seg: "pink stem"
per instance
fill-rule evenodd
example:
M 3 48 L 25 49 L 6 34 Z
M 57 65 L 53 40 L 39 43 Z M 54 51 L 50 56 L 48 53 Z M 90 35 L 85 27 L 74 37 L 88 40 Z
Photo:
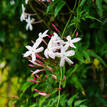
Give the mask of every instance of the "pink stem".
M 48 45 L 44 39 L 43 42 L 47 45 Z

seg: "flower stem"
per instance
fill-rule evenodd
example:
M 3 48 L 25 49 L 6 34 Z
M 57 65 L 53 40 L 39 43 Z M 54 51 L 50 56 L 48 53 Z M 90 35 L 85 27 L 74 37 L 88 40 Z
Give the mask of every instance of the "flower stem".
M 72 16 L 72 14 L 71 14 L 66 25 L 65 26 L 65 27 L 62 33 L 61 39 L 63 39 L 64 35 L 65 32 L 71 20 Z M 75 7 L 76 9 L 77 0 L 75 2 L 75 4 L 73 10 L 71 10 L 74 14 Z
M 60 68 L 60 78 L 59 85 L 58 98 L 57 106 L 56 107 L 60 106 L 59 105 L 60 99 L 60 92 L 61 86 L 62 74 L 62 68 Z

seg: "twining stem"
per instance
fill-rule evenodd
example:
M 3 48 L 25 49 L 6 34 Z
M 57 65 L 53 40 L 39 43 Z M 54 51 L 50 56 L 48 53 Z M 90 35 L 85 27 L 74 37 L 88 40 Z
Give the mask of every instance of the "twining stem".
M 60 99 L 60 93 L 61 87 L 62 75 L 62 68 L 60 68 L 60 78 L 59 85 L 58 98 L 57 106 L 56 107 L 60 106 L 59 105 Z
M 62 34 L 61 39 L 63 39 L 65 31 L 67 28 L 72 16 L 72 14 L 71 14 L 68 20 L 67 24 L 66 24 Z
M 78 21 L 76 24 L 76 27 L 72 35 L 72 37 L 73 37 L 78 28 Z M 79 15 L 78 10 L 80 2 L 80 0 L 79 0 L 77 8 L 77 20 Z
M 66 24 L 62 34 L 61 39 L 63 39 L 64 35 L 65 32 L 69 24 L 72 17 L 72 14 L 71 14 L 68 20 L 67 24 Z M 74 9 L 76 8 L 77 0 L 75 2 L 74 8 L 70 11 L 74 13 Z

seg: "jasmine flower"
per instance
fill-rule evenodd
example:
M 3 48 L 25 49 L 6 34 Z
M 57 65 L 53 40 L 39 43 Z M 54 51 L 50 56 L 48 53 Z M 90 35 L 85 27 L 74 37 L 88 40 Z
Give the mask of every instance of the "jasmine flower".
M 60 67 L 64 66 L 65 62 L 66 61 L 71 64 L 73 64 L 73 62 L 67 57 L 72 56 L 75 54 L 75 51 L 71 50 L 67 51 L 67 48 L 65 46 L 61 48 L 61 53 L 57 53 L 57 56 L 61 58 L 60 63 Z
M 82 39 L 78 37 L 78 38 L 71 39 L 70 35 L 69 37 L 68 35 L 66 39 L 69 41 L 66 42 L 66 46 L 69 47 L 69 46 L 73 48 L 76 48 L 74 44 L 72 43 L 75 43 L 81 40 Z
M 43 47 L 37 48 L 36 49 L 34 44 L 32 47 L 28 45 L 25 47 L 29 50 L 27 52 L 23 54 L 23 57 L 26 57 L 31 56 L 32 58 L 33 63 L 36 59 L 36 53 L 42 52 L 44 48 Z
M 25 12 L 25 8 L 23 4 L 22 5 L 22 13 L 20 19 L 22 21 L 26 19 L 27 15 Z
M 29 15 L 27 19 L 26 18 L 27 25 L 26 26 L 26 30 L 29 30 L 27 29 L 32 30 L 33 30 L 32 24 L 34 21 L 33 17 L 32 20 Z
M 43 38 L 48 36 L 47 32 L 49 31 L 47 30 L 46 30 L 42 33 L 40 32 L 38 36 L 40 37 L 36 40 L 36 43 L 39 45 L 43 40 Z

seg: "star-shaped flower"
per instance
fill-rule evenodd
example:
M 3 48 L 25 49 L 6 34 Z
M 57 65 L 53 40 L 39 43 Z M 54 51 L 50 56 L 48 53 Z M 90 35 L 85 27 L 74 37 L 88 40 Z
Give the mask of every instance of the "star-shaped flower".
M 47 30 L 46 30 L 42 33 L 40 32 L 38 36 L 40 37 L 36 40 L 36 43 L 39 44 L 43 41 L 43 38 L 48 36 L 47 32 L 49 31 Z
M 69 47 L 69 46 L 73 48 L 76 48 L 74 44 L 72 43 L 75 43 L 81 40 L 82 39 L 78 37 L 78 38 L 71 39 L 70 35 L 69 37 L 68 35 L 66 39 L 69 41 L 66 42 L 66 46 Z
M 60 67 L 64 66 L 65 62 L 66 61 L 71 64 L 73 64 L 73 62 L 67 57 L 72 56 L 75 54 L 75 51 L 72 50 L 66 51 L 67 50 L 67 46 L 66 48 L 65 46 L 61 48 L 61 53 L 57 53 L 57 56 L 61 58 L 60 63 Z
M 29 30 L 27 29 L 32 30 L 33 30 L 32 23 L 34 22 L 34 18 L 31 19 L 29 15 L 27 19 L 26 18 L 27 25 L 26 26 L 26 30 Z
M 35 43 L 32 47 L 28 45 L 25 47 L 29 50 L 27 52 L 23 54 L 23 57 L 26 57 L 31 56 L 32 58 L 33 63 L 36 59 L 36 53 L 42 52 L 44 48 L 42 47 L 39 48 L 35 47 Z
M 26 19 L 27 15 L 25 12 L 25 8 L 23 4 L 22 5 L 22 13 L 20 19 L 22 21 Z

